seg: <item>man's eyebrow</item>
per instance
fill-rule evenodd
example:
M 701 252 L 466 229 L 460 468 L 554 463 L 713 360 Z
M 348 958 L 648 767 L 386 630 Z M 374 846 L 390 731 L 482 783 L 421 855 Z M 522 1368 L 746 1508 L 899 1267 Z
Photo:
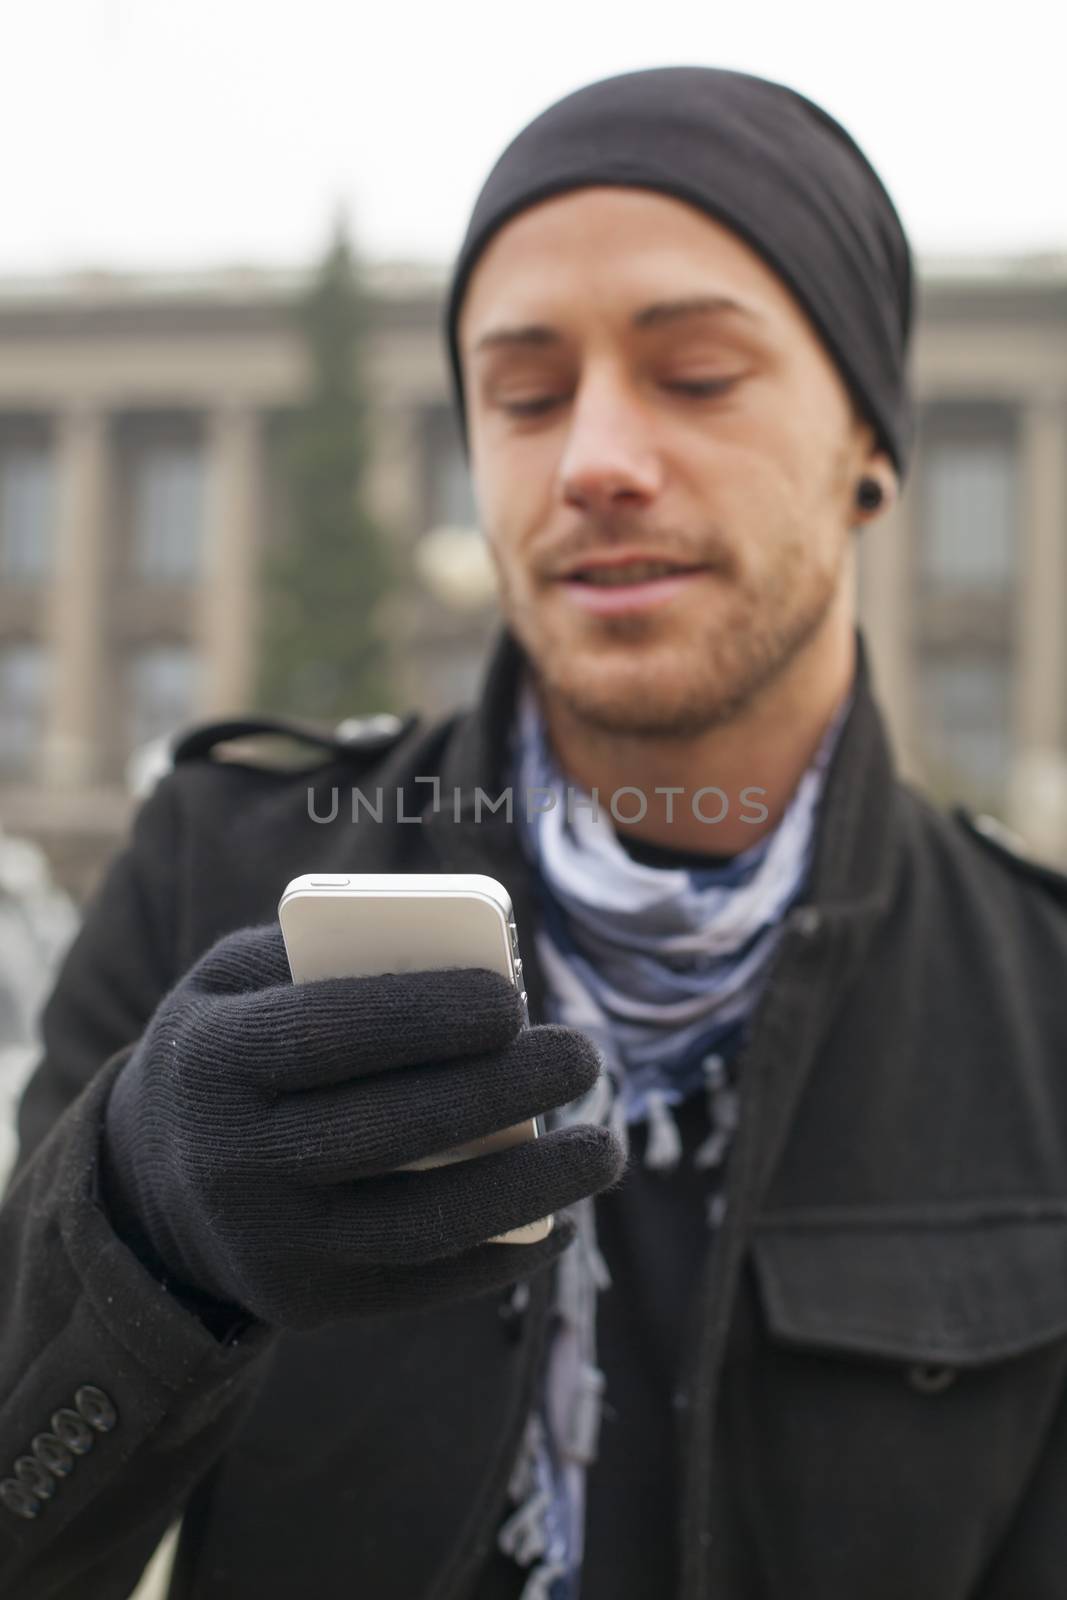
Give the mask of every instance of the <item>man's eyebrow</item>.
M 631 319 L 631 325 L 638 331 L 699 315 L 739 314 L 759 323 L 764 319 L 752 308 L 727 296 L 691 296 L 685 298 L 653 303 L 636 312 Z M 546 347 L 562 342 L 560 332 L 544 323 L 493 329 L 479 338 L 472 347 L 472 354 L 507 346 Z

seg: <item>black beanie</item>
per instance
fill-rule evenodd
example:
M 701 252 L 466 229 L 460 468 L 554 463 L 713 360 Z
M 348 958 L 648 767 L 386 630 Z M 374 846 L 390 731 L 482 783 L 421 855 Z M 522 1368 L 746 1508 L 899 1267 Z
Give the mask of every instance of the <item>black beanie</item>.
M 877 175 L 849 134 L 829 114 L 791 88 L 752 75 L 719 68 L 675 66 L 636 71 L 594 82 L 557 101 L 525 127 L 501 154 L 482 187 L 455 265 L 446 304 L 446 330 L 457 414 L 465 452 L 469 447 L 456 324 L 470 273 L 492 235 L 514 214 L 552 195 L 587 185 L 625 185 L 662 191 L 702 209 L 730 228 L 767 261 L 804 307 L 848 386 L 860 413 L 871 423 L 903 479 L 912 442 L 913 420 L 906 365 L 913 306 L 913 270 L 909 245 L 894 206 Z

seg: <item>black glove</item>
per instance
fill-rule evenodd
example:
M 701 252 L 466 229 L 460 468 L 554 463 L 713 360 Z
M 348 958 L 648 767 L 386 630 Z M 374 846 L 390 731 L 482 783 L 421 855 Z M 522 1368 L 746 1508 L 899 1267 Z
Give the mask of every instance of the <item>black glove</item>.
M 103 1192 L 114 1225 L 177 1288 L 200 1292 L 279 1328 L 309 1329 L 348 1317 L 417 1308 L 499 1289 L 557 1258 L 573 1236 L 573 1223 L 561 1217 L 545 1241 L 529 1245 L 484 1242 L 600 1191 L 618 1179 L 624 1164 L 623 1150 L 609 1130 L 583 1124 L 468 1160 L 411 1173 L 390 1170 L 565 1104 L 590 1089 L 600 1067 L 593 1044 L 579 1031 L 556 1026 L 522 1027 L 521 1001 L 506 979 L 481 968 L 292 983 L 278 924 L 238 930 L 218 941 L 163 1000 L 113 1086 L 107 1110 L 102 1167 Z

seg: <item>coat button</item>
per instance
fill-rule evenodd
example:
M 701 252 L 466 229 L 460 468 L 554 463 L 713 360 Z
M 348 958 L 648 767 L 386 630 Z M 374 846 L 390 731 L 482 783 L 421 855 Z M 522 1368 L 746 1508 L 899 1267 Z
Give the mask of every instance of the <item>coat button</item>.
M 56 1481 L 52 1474 L 32 1455 L 23 1455 L 14 1462 L 14 1476 L 21 1485 L 42 1500 L 51 1499 L 55 1492 Z
M 35 1436 L 31 1444 L 31 1450 L 36 1458 L 54 1477 L 61 1478 L 66 1477 L 74 1468 L 74 1458 L 71 1452 L 54 1433 L 45 1432 Z
M 956 1369 L 948 1365 L 914 1364 L 907 1369 L 907 1378 L 912 1387 L 922 1393 L 936 1393 L 945 1389 L 954 1382 L 958 1374 Z
M 80 1414 L 94 1430 L 100 1433 L 107 1433 L 114 1428 L 118 1420 L 116 1408 L 108 1395 L 97 1386 L 86 1385 L 79 1388 L 74 1397 L 75 1406 Z
M 41 1502 L 34 1494 L 11 1477 L 0 1482 L 0 1501 L 7 1510 L 20 1517 L 29 1520 L 37 1517 L 43 1508 Z
M 93 1431 L 82 1416 L 71 1408 L 61 1408 L 50 1418 L 52 1431 L 74 1456 L 84 1455 L 92 1448 L 94 1441 Z

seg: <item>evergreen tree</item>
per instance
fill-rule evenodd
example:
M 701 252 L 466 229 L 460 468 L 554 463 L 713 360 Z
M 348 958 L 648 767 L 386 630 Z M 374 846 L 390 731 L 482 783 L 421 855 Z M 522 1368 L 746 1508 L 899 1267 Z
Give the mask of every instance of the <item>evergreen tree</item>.
M 345 225 L 339 222 L 328 251 L 295 314 L 308 359 L 309 385 L 302 405 L 286 419 L 281 438 L 280 475 L 285 507 L 285 532 L 281 544 L 265 560 L 258 700 L 262 707 L 323 722 L 390 708 L 388 641 L 383 635 L 384 603 L 394 581 L 388 546 L 365 501 L 364 484 L 368 453 L 368 401 L 364 385 L 369 306 Z

